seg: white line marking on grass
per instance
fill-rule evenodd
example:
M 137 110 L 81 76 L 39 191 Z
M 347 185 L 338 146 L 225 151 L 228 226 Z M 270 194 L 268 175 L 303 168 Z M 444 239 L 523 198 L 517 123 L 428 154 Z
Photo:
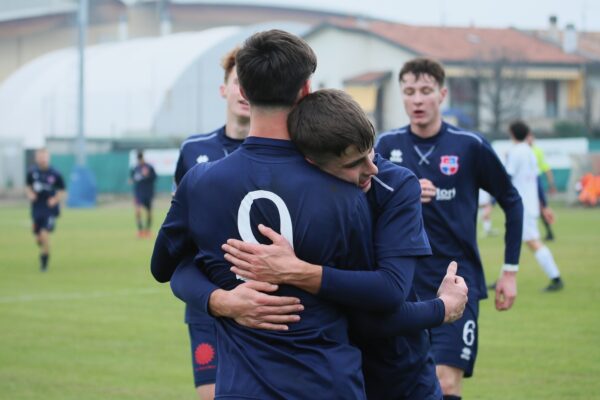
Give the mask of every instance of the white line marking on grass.
M 88 299 L 110 297 L 120 296 L 124 297 L 136 295 L 147 295 L 160 293 L 164 291 L 158 288 L 145 288 L 143 289 L 129 289 L 113 291 L 102 291 L 66 293 L 29 294 L 23 295 L 0 297 L 0 304 L 25 302 L 38 301 L 57 300 Z

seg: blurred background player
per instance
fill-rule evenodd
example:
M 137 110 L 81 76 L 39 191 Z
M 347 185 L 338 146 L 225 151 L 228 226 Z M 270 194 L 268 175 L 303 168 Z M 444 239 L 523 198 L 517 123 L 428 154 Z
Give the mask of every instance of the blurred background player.
M 519 193 L 522 199 L 524 207 L 523 240 L 534 254 L 537 261 L 551 281 L 544 291 L 551 292 L 561 290 L 564 285 L 559 270 L 552 254 L 548 247 L 541 242 L 537 222 L 540 215 L 540 202 L 538 196 L 539 185 L 537 160 L 533 151 L 526 141 L 530 131 L 528 125 L 521 121 L 514 121 L 509 128 L 509 133 L 514 144 L 507 153 L 506 169 Z
M 527 142 L 531 147 L 536 158 L 537 165 L 539 170 L 539 178 L 543 173 L 545 176 L 547 181 L 550 194 L 555 194 L 557 191 L 552 170 L 546 160 L 542 149 L 535 144 L 535 138 L 533 132 L 530 132 L 527 138 Z M 541 185 L 541 178 L 540 181 L 540 189 L 542 196 L 540 196 L 541 206 L 541 211 L 540 216 L 546 231 L 546 234 L 543 240 L 552 241 L 555 237 L 551 226 L 554 221 L 554 216 L 552 211 L 549 207 L 546 202 L 545 196 L 543 196 L 543 187 Z
M 50 157 L 49 152 L 45 149 L 40 149 L 35 152 L 35 165 L 28 171 L 26 181 L 27 184 L 26 191 L 27 196 L 31 203 L 31 214 L 33 221 L 33 232 L 36 238 L 36 242 L 40 249 L 40 270 L 43 272 L 47 271 L 49 258 L 49 234 L 54 230 L 55 224 L 55 219 L 60 215 L 60 202 L 64 195 L 65 186 L 64 181 L 60 173 L 49 165 Z
M 220 88 L 220 95 L 226 102 L 226 124 L 211 133 L 192 135 L 182 143 L 174 177 L 176 187 L 179 183 L 188 170 L 197 164 L 217 160 L 226 156 L 238 148 L 248 134 L 250 126 L 250 112 L 248 102 L 241 96 L 238 78 L 235 66 L 235 57 L 240 49 L 236 47 L 227 53 L 223 58 L 221 64 L 224 71 L 224 81 Z M 211 316 L 201 309 L 186 304 L 185 321 L 188 325 L 191 346 L 194 381 L 197 393 L 202 400 L 213 399 L 214 397 L 218 357 L 216 343 L 215 321 Z M 183 264 L 192 262 L 191 257 L 187 257 Z
M 431 341 L 437 372 L 445 399 L 461 399 L 462 378 L 472 376 L 477 353 L 479 301 L 487 297 L 484 275 L 476 240 L 476 231 L 479 188 L 484 189 L 494 197 L 505 213 L 506 223 L 504 264 L 496 289 L 496 309 L 500 311 L 511 309 L 517 293 L 516 276 L 520 254 L 523 211 L 521 200 L 502 164 L 488 142 L 480 135 L 457 128 L 442 121 L 440 107 L 447 93 L 444 68 L 437 62 L 426 58 L 418 58 L 407 62 L 400 71 L 399 77 L 405 110 L 409 117 L 410 125 L 380 135 L 375 149 L 384 157 L 411 170 L 420 178 L 425 228 L 433 251 L 433 256 L 421 258 L 416 269 L 414 285 L 420 298 L 425 300 L 434 298 L 446 272 L 445 266 L 452 260 L 457 261 L 468 288 L 469 301 L 461 319 L 451 324 L 445 324 L 431 330 Z
M 138 232 L 138 237 L 149 237 L 152 220 L 152 201 L 153 201 L 156 176 L 153 166 L 144 160 L 144 155 L 142 150 L 137 150 L 137 163 L 135 167 L 130 170 L 130 180 L 133 184 L 134 195 L 135 215 Z M 142 214 L 145 214 L 145 224 L 142 220 Z
M 492 214 L 493 206 L 494 202 L 492 197 L 489 193 L 482 189 L 479 190 L 478 204 L 479 208 L 478 217 L 481 221 L 483 230 L 483 236 L 486 237 L 495 236 L 499 233 L 494 229 L 493 230 L 491 212 Z

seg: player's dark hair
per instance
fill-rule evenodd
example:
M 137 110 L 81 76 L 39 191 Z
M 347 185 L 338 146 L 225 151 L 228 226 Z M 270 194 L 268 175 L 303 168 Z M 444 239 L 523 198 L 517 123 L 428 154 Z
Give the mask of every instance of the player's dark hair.
M 137 160 L 142 160 L 144 155 L 143 150 L 137 150 Z
M 399 80 L 401 83 L 405 74 L 410 73 L 414 74 L 415 78 L 418 79 L 423 75 L 428 75 L 434 78 L 440 87 L 444 87 L 445 77 L 445 72 L 443 66 L 438 62 L 432 59 L 421 57 L 406 62 L 399 73 Z
M 236 67 L 241 88 L 250 104 L 272 107 L 290 107 L 296 102 L 299 91 L 316 69 L 316 56 L 308 44 L 300 38 L 287 32 L 279 30 L 270 30 L 257 33 L 248 38 L 238 52 L 236 58 Z
M 373 148 L 375 136 L 375 130 L 367 116 L 356 101 L 349 95 L 341 90 L 329 89 L 323 89 L 312 93 L 302 98 L 289 114 L 287 124 L 291 139 L 303 154 L 317 164 L 323 164 L 333 156 L 339 157 L 353 144 L 361 153 Z
M 518 120 L 513 122 L 509 125 L 509 130 L 511 134 L 517 141 L 521 142 L 525 140 L 530 132 L 530 129 L 528 125 L 522 121 Z
M 239 50 L 239 46 L 237 46 L 231 50 L 224 55 L 221 61 L 221 65 L 224 71 L 224 82 L 227 83 L 228 78 L 236 64 L 235 60 L 237 53 Z

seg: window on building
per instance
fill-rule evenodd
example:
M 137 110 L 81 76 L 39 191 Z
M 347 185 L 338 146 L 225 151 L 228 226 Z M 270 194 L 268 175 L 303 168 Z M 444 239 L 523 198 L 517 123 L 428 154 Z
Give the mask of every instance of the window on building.
M 545 103 L 546 117 L 550 118 L 554 118 L 558 116 L 558 81 L 554 80 L 546 80 L 544 85 L 545 89 Z
M 479 87 L 478 83 L 475 79 L 465 78 L 453 78 L 449 80 L 450 102 L 450 108 L 454 111 L 463 114 L 469 121 L 463 121 L 460 123 L 461 127 L 468 129 L 475 129 L 478 127 L 479 119 Z
M 376 131 L 384 130 L 383 110 L 384 106 L 384 87 L 389 80 L 392 74 L 390 71 L 371 71 L 344 80 L 344 90 L 354 98 L 365 112 L 373 124 Z

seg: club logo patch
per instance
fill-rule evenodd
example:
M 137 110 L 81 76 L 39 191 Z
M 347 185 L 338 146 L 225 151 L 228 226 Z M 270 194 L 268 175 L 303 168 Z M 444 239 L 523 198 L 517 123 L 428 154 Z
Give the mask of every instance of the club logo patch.
M 450 176 L 455 174 L 458 172 L 459 168 L 458 156 L 450 155 L 441 156 L 440 167 L 440 171 L 444 174 Z
M 196 160 L 198 164 L 199 163 L 205 163 L 209 161 L 209 157 L 206 155 L 199 155 Z
M 390 156 L 389 160 L 392 162 L 397 163 L 401 163 L 403 162 L 402 151 L 398 149 L 395 149 L 390 152 Z

